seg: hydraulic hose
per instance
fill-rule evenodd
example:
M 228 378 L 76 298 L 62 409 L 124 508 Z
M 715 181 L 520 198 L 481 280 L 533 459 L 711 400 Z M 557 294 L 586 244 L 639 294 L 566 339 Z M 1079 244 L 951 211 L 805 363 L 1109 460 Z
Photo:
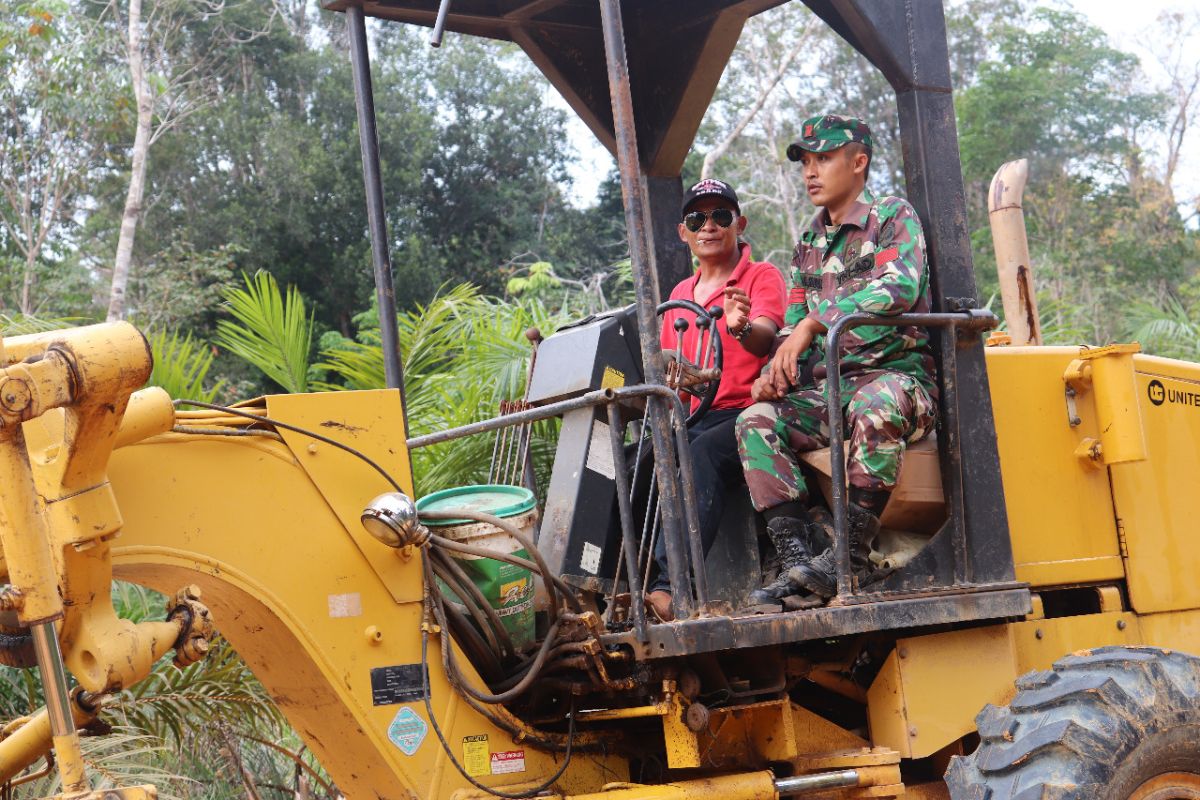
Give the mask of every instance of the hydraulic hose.
M 455 561 L 440 551 L 433 550 L 435 575 L 443 580 L 460 599 L 478 625 L 492 648 L 502 656 L 516 656 L 516 649 L 507 630 L 491 605 L 478 587 Z M 465 602 L 468 595 L 473 602 Z

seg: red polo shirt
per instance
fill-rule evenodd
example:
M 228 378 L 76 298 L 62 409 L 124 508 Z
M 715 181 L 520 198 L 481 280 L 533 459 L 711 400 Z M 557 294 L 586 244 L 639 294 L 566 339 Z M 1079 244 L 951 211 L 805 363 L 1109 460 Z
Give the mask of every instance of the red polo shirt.
M 740 286 L 751 300 L 750 321 L 764 316 L 783 328 L 785 304 L 785 284 L 780 271 L 769 262 L 752 262 L 750 245 L 742 243 L 740 247 L 740 260 L 724 286 Z M 751 354 L 731 335 L 723 319 L 716 324 L 723 344 L 723 373 L 720 387 L 713 404 L 712 409 L 741 409 L 751 405 L 750 388 L 768 359 Z M 694 360 L 698 332 L 693 314 L 687 310 L 674 309 L 665 313 L 660 336 L 663 350 L 675 350 L 676 334 L 672 324 L 682 316 L 690 325 L 683 335 L 683 351 L 686 358 Z M 698 302 L 705 308 L 724 304 L 723 286 L 701 302 L 694 295 L 696 286 L 701 276 L 698 271 L 694 276 L 681 281 L 672 292 L 669 299 L 683 299 Z M 696 407 L 699 401 L 693 399 L 692 406 Z

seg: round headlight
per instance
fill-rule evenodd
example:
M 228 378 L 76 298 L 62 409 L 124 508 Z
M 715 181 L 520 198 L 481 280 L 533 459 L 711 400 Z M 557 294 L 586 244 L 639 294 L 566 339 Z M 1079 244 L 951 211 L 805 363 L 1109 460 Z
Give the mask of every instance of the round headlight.
M 371 501 L 361 514 L 360 519 L 365 529 L 375 538 L 389 547 L 398 548 L 418 542 L 422 529 L 415 504 L 410 498 L 400 492 L 390 492 L 378 496 Z

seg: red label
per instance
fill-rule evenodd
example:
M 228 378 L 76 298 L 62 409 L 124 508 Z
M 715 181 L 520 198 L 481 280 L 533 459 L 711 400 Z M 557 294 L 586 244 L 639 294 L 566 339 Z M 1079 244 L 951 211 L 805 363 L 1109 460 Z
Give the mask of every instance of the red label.
M 880 266 L 898 258 L 898 247 L 890 247 L 890 248 L 875 253 L 875 266 Z
M 788 301 L 790 303 L 803 303 L 806 299 L 806 290 L 802 287 L 796 287 L 789 290 Z
M 811 138 L 813 135 L 813 125 L 810 124 L 805 126 L 803 137 L 805 138 Z
M 525 759 L 523 749 L 514 751 L 507 751 L 493 752 L 490 757 L 490 768 L 493 775 L 525 771 Z

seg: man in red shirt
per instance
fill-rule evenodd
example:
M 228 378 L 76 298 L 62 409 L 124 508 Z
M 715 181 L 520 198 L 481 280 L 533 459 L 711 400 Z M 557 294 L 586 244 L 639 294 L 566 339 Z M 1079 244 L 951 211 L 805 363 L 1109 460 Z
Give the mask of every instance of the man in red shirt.
M 695 275 L 677 284 L 669 299 L 690 299 L 705 308 L 722 305 L 725 317 L 715 325 L 723 343 L 723 369 L 719 389 L 710 410 L 689 429 L 695 488 L 704 549 L 706 553 L 715 539 L 723 510 L 724 494 L 732 486 L 745 483 L 734 428 L 739 412 L 753 404 L 749 389 L 761 372 L 784 318 L 785 285 L 780 271 L 771 263 L 751 261 L 751 246 L 739 240 L 747 225 L 734 189 L 721 180 L 705 179 L 691 187 L 684 196 L 678 228 L 680 239 L 687 244 L 699 267 Z M 647 603 L 660 619 L 671 620 L 671 598 L 664 543 L 659 537 L 654 550 L 659 573 L 647 593 Z M 697 350 L 698 331 L 692 312 L 673 309 L 664 315 L 661 337 L 663 351 L 674 351 L 678 343 L 674 323 L 681 316 L 689 323 L 682 337 L 682 352 L 690 359 Z

